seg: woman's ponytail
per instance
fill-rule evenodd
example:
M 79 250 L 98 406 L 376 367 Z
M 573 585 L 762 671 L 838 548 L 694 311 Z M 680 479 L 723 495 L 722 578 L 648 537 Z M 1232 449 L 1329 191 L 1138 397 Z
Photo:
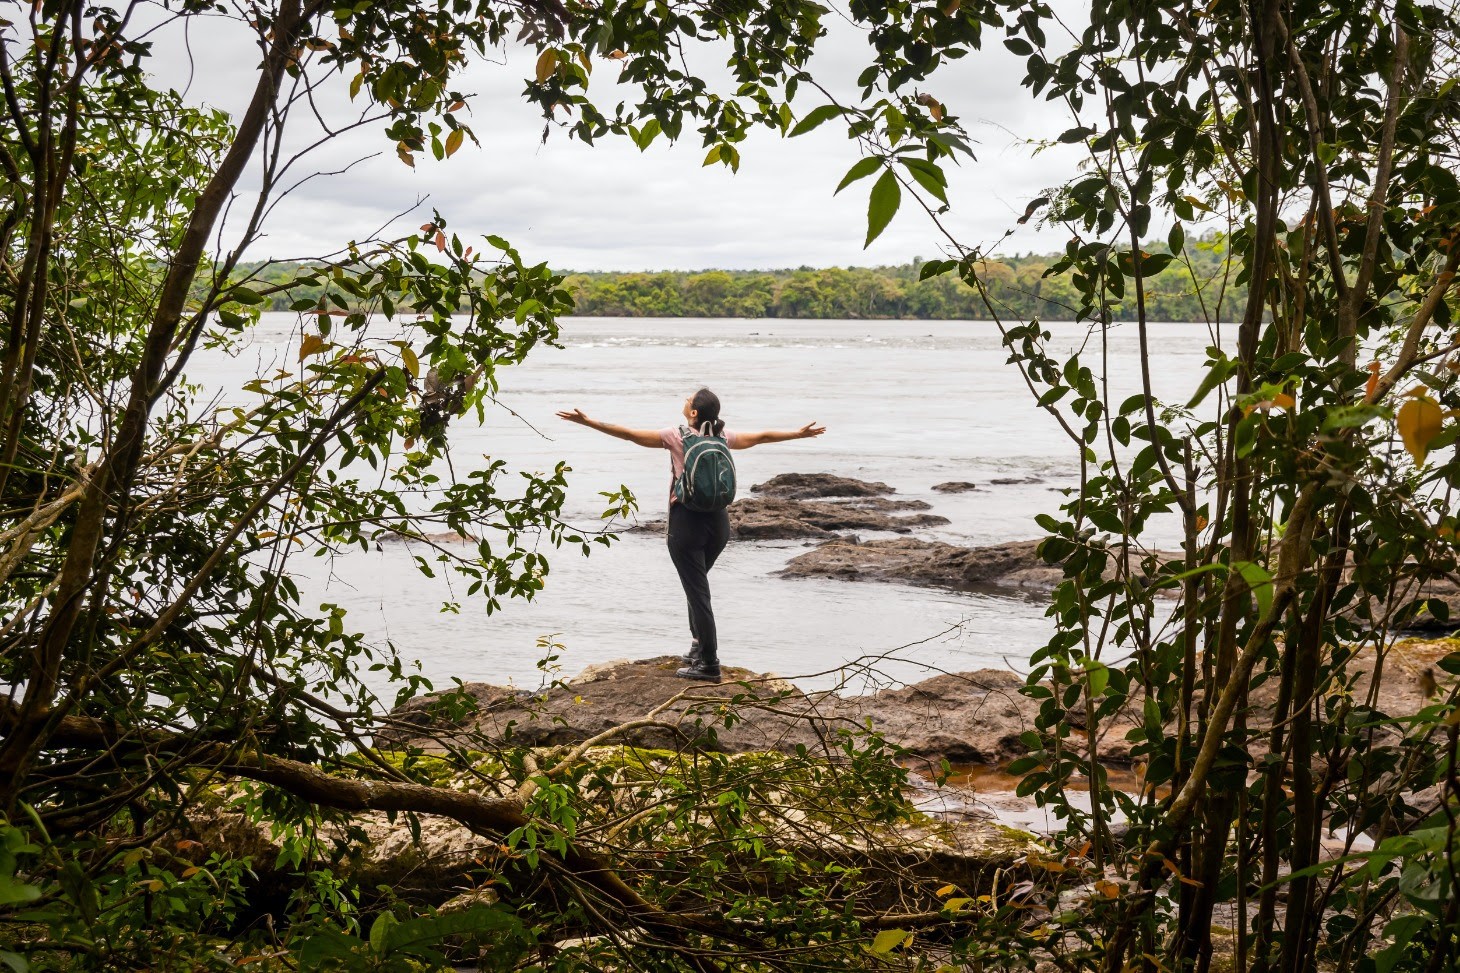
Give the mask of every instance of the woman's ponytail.
M 698 425 L 696 431 L 703 434 L 705 427 L 709 425 L 709 434 L 719 436 L 723 434 L 725 423 L 720 417 L 721 404 L 714 392 L 702 387 L 692 398 L 691 407 L 697 414 L 696 421 Z

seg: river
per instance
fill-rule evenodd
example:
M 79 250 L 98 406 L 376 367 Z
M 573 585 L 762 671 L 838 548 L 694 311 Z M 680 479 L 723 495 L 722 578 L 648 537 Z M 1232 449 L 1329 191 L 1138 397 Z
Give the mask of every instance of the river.
M 1050 417 L 1035 407 L 993 325 L 977 322 L 577 318 L 564 321 L 563 349 L 541 348 L 525 364 L 501 372 L 500 407 L 452 426 L 453 463 L 459 475 L 488 455 L 518 469 L 549 470 L 559 459 L 571 464 L 569 521 L 597 529 L 604 491 L 627 485 L 639 497 L 642 519 L 661 517 L 667 499 L 668 453 L 642 448 L 554 418 L 558 409 L 581 408 L 594 418 L 645 429 L 677 424 L 683 399 L 703 384 L 718 392 L 731 429 L 791 429 L 814 419 L 828 428 L 821 438 L 763 446 L 735 454 L 743 490 L 780 472 L 824 472 L 887 482 L 900 498 L 925 499 L 952 524 L 918 535 L 967 545 L 1038 537 L 1034 514 L 1054 510 L 1076 477 L 1078 455 Z M 454 678 L 536 686 L 543 680 L 541 639 L 560 644 L 553 671 L 568 676 L 595 662 L 684 652 L 689 642 L 683 597 L 659 535 L 629 534 L 585 559 L 575 549 L 556 552 L 542 592 L 489 616 L 464 597 L 460 614 L 440 611 L 454 596 L 446 580 L 417 574 L 405 544 L 329 559 L 298 558 L 292 563 L 307 601 L 347 607 L 351 627 L 378 641 L 388 639 L 440 687 Z M 1038 601 L 898 585 L 781 579 L 772 575 L 805 545 L 789 542 L 733 542 L 711 573 L 723 662 L 823 686 L 852 674 L 851 689 L 868 689 L 875 677 L 847 665 L 874 656 L 884 677 L 906 680 L 984 667 L 1020 668 L 1051 630 Z M 236 388 L 263 368 L 289 363 L 298 318 L 267 313 L 235 357 L 208 354 L 189 375 L 216 388 Z M 1195 386 L 1211 338 L 1205 325 L 1153 324 L 1153 386 L 1160 399 L 1183 400 Z M 1136 329 L 1122 324 L 1111 332 L 1108 378 L 1116 401 L 1140 388 Z M 1062 353 L 1090 343 L 1089 364 L 1099 365 L 1085 325 L 1055 323 L 1053 349 Z M 979 489 L 965 494 L 936 494 L 934 483 L 970 479 Z

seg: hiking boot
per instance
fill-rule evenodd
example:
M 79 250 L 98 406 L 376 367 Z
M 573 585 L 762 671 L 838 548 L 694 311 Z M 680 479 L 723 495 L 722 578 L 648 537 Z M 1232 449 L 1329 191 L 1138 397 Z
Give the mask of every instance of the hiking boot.
M 693 668 L 699 665 L 701 657 L 701 648 L 697 639 L 693 641 L 689 652 L 681 657 L 681 661 L 688 667 Z
M 677 670 L 676 675 L 681 678 L 718 683 L 722 680 L 720 667 L 718 665 L 708 666 L 701 660 L 696 660 L 693 664 Z

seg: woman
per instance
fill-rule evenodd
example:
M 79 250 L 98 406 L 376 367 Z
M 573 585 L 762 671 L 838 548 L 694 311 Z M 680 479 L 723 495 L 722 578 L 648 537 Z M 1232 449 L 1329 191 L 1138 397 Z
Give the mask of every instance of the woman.
M 672 483 L 683 471 L 684 448 L 682 427 L 670 427 L 657 431 L 627 428 L 590 419 L 579 409 L 557 412 L 558 417 L 646 447 L 669 449 L 671 462 L 671 485 L 667 537 L 669 552 L 687 598 L 692 641 L 685 667 L 676 671 L 680 677 L 717 682 L 721 679 L 716 628 L 707 575 L 729 539 L 730 529 L 727 511 L 700 512 L 685 508 L 674 499 Z M 757 445 L 820 436 L 826 429 L 811 422 L 797 430 L 748 433 L 727 432 L 720 416 L 720 401 L 712 391 L 703 388 L 685 400 L 682 413 L 690 428 L 704 434 L 723 436 L 731 449 L 746 449 Z

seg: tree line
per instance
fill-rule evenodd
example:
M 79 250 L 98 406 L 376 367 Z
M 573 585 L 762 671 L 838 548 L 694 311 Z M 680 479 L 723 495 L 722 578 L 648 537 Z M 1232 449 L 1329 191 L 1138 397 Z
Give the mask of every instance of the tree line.
M 1063 255 L 1033 254 L 984 260 L 979 265 L 987 297 L 953 276 L 922 277 L 923 259 L 896 266 L 733 270 L 630 272 L 567 272 L 563 285 L 574 301 L 574 315 L 610 317 L 702 317 L 725 318 L 974 320 L 1072 320 L 1080 304 L 1079 291 L 1069 272 L 1051 271 Z M 1169 321 L 1233 320 L 1246 299 L 1245 287 L 1235 285 L 1222 240 L 1215 238 L 1189 247 L 1182 261 L 1173 261 L 1146 282 L 1146 318 Z M 322 285 L 296 285 L 272 295 L 269 307 L 277 312 L 307 306 L 322 294 Z M 261 280 L 277 285 L 298 278 L 300 264 L 272 263 L 252 267 Z M 1134 300 L 1111 302 L 1111 320 L 1136 320 Z

